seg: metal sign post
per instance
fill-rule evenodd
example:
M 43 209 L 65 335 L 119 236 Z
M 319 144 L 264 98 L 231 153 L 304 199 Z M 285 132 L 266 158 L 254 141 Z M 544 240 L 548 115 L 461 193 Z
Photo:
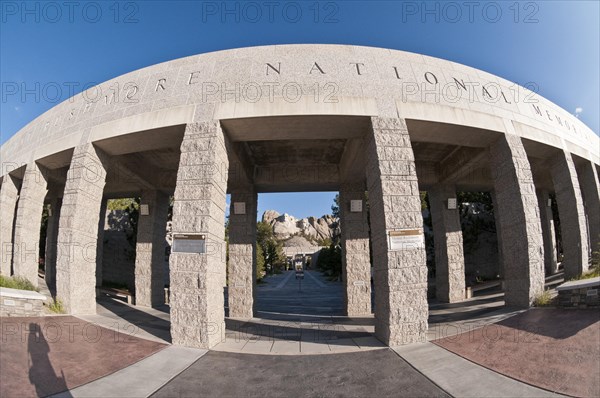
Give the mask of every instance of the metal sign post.
M 295 276 L 296 278 L 299 282 L 299 293 L 301 290 L 301 285 L 302 281 L 304 278 L 304 271 L 301 265 L 297 265 L 296 267 Z

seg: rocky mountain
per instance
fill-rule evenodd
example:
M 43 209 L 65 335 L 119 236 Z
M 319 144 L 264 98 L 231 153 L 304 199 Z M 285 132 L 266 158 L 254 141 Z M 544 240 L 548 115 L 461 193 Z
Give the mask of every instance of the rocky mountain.
M 295 235 L 302 235 L 317 240 L 322 240 L 328 238 L 332 238 L 340 233 L 339 226 L 339 220 L 331 215 L 325 215 L 319 218 L 314 217 L 310 217 L 299 219 L 286 213 L 280 215 L 277 211 L 271 210 L 266 210 L 262 217 L 262 221 L 267 223 L 272 226 L 274 234 L 280 239 L 287 239 Z

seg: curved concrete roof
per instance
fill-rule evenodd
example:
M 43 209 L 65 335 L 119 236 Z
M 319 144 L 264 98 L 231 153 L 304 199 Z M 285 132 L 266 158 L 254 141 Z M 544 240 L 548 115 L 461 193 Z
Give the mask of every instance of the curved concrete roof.
M 28 124 L 1 147 L 0 154 L 3 164 L 22 165 L 72 148 L 81 144 L 141 131 L 205 120 L 297 115 L 345 115 L 394 117 L 469 126 L 475 143 L 478 129 L 488 130 L 517 135 L 563 149 L 600 164 L 600 141 L 593 131 L 568 112 L 537 94 L 497 76 L 453 62 L 413 53 L 377 48 L 343 45 L 309 45 L 281 45 L 235 49 L 186 57 L 140 69 L 105 82 L 73 97 L 52 108 Z

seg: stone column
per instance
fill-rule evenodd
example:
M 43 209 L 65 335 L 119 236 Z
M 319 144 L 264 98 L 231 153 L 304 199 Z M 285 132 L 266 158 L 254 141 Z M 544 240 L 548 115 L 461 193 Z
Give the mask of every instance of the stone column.
M 540 190 L 537 194 L 540 213 L 540 217 L 544 248 L 544 261 L 546 274 L 551 275 L 555 274 L 557 271 L 557 255 L 554 225 L 552 210 L 552 206 L 548 206 L 548 202 L 550 198 L 548 191 Z
M 177 234 L 203 234 L 206 238 L 206 253 L 198 254 L 179 253 L 174 250 L 170 257 L 171 316 L 171 334 L 173 343 L 190 347 L 209 348 L 220 342 L 224 333 L 224 299 L 223 292 L 226 276 L 224 231 L 228 162 L 224 134 L 218 121 L 187 124 L 181 148 L 181 155 L 174 198 L 173 219 L 172 223 L 174 240 Z
M 590 161 L 586 160 L 585 163 L 580 166 L 578 172 L 578 176 L 580 183 L 580 187 L 583 195 L 585 212 L 587 216 L 589 228 L 590 248 L 590 252 L 600 251 L 600 185 L 597 171 L 595 165 Z
M 465 270 L 463 250 L 463 241 L 459 209 L 447 209 L 447 198 L 456 198 L 456 190 L 454 186 L 443 184 L 438 184 L 429 191 L 429 199 L 433 228 L 435 248 L 436 282 L 436 295 L 439 301 L 451 303 L 462 301 L 465 297 Z
M 251 187 L 244 192 L 232 192 L 231 197 L 229 224 L 229 250 L 228 295 L 229 317 L 234 318 L 253 318 L 254 294 L 256 286 L 256 229 L 257 207 L 257 195 Z M 236 214 L 236 203 L 245 203 L 245 214 Z
M 101 201 L 101 204 L 99 214 L 98 230 L 96 250 L 96 286 L 102 286 L 103 282 L 103 271 L 104 235 L 107 211 L 108 200 L 103 198 Z
M 12 272 L 13 235 L 14 229 L 14 219 L 18 198 L 19 183 L 16 179 L 7 174 L 3 178 L 0 188 L 0 241 L 1 245 L 0 252 L 0 274 L 6 276 L 10 276 Z
M 47 193 L 47 176 L 48 172 L 34 162 L 27 165 L 19 196 L 15 221 L 13 267 L 15 275 L 28 279 L 34 286 L 38 286 L 39 250 L 40 229 L 45 197 Z
M 563 151 L 552 159 L 550 168 L 556 194 L 561 230 L 563 257 L 562 263 L 566 279 L 578 276 L 587 271 L 589 258 L 588 249 L 588 240 L 585 214 L 583 201 L 575 166 L 570 153 Z
M 47 229 L 45 259 L 45 279 L 46 283 L 51 290 L 55 292 L 55 284 L 57 253 L 57 240 L 60 214 L 60 210 L 62 199 L 55 197 L 50 200 L 50 206 Z
M 420 198 L 413 152 L 405 121 L 401 119 L 372 117 L 373 132 L 367 146 L 367 183 L 369 195 L 371 231 L 373 245 L 375 304 L 375 334 L 378 339 L 390 346 L 422 341 L 426 339 L 428 313 L 427 292 L 427 272 Z M 409 233 L 416 230 L 421 240 L 419 244 L 391 245 L 389 233 Z
M 356 185 L 343 184 L 340 190 L 339 199 L 341 231 L 342 262 L 343 278 L 345 286 L 345 299 L 346 315 L 351 316 L 371 315 L 371 273 L 369 235 L 367 216 L 367 207 L 365 201 L 365 192 L 364 183 Z M 352 200 L 361 201 L 362 211 L 351 211 L 351 204 Z
M 166 228 L 169 204 L 169 196 L 159 191 L 143 191 L 141 195 L 141 206 L 148 205 L 149 215 L 143 215 L 141 211 L 138 219 L 135 267 L 135 305 L 154 307 L 164 304 L 164 277 L 163 273 L 166 241 Z
M 109 160 L 108 156 L 89 143 L 75 148 L 67 177 L 59 222 L 57 272 L 56 276 L 57 298 L 62 301 L 68 314 L 92 314 L 96 312 L 96 297 L 95 293 L 96 279 L 96 254 L 98 242 L 98 231 L 99 217 Z
M 490 193 L 491 195 L 493 208 L 497 242 L 498 252 L 498 274 L 503 281 L 504 277 L 504 255 L 502 249 L 502 240 L 500 224 L 500 220 L 498 208 L 498 202 L 495 191 L 493 189 Z
M 513 306 L 525 308 L 530 306 L 536 296 L 543 292 L 544 286 L 543 244 L 539 211 L 532 174 L 527 156 L 519 136 L 504 134 L 490 146 L 491 165 L 496 197 L 495 210 L 498 214 L 499 223 L 496 227 L 500 231 L 504 263 L 505 300 L 506 306 Z

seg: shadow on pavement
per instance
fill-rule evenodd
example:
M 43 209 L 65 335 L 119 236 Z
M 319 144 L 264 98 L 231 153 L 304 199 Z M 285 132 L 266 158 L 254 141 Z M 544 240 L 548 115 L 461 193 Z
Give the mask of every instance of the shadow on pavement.
M 171 342 L 170 327 L 170 321 L 162 319 L 147 312 L 139 310 L 134 307 L 128 305 L 117 300 L 109 299 L 103 299 L 99 298 L 98 302 L 103 308 L 126 321 L 130 324 L 143 330 L 152 335 L 170 343 Z M 170 311 L 162 309 L 163 312 L 167 313 Z M 130 330 L 123 330 L 124 333 L 128 333 Z M 128 328 L 126 324 L 124 328 Z
M 44 335 L 43 329 L 36 323 L 29 323 L 27 342 L 27 346 L 29 370 L 28 374 L 30 383 L 34 386 L 37 396 L 43 397 L 58 391 L 64 391 L 68 389 L 64 373 L 61 368 L 59 376 L 55 371 L 49 356 L 50 350 L 50 346 Z
M 287 340 L 294 341 L 301 341 L 322 342 L 332 340 L 366 337 L 372 336 L 371 333 L 364 331 L 349 331 L 344 329 L 342 325 L 326 324 L 318 324 L 308 325 L 299 323 L 295 325 L 289 322 L 273 323 L 262 323 L 250 321 L 243 321 L 232 319 L 227 319 L 226 322 L 228 337 L 234 338 L 238 340 L 251 339 Z

